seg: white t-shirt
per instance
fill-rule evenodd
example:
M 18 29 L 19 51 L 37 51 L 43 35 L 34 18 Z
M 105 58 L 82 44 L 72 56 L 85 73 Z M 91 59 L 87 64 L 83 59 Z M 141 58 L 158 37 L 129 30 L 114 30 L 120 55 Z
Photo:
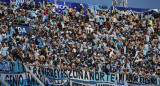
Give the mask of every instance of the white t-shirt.
M 73 52 L 76 52 L 76 49 L 74 47 Z
M 111 51 L 109 55 L 109 57 L 111 57 L 113 53 L 113 51 Z
M 52 12 L 56 12 L 55 7 L 53 7 Z

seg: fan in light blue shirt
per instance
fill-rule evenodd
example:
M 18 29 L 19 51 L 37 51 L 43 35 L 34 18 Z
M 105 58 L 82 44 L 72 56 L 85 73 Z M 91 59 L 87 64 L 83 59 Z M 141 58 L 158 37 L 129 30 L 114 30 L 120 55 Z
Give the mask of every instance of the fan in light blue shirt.
M 145 35 L 146 42 L 149 42 L 149 35 Z
M 41 39 L 38 45 L 41 49 L 42 46 L 42 42 Z
M 62 11 L 65 13 L 68 14 L 68 10 L 66 9 Z
M 149 20 L 152 16 L 152 14 L 150 14 L 147 16 L 147 20 Z
M 102 65 L 100 64 L 98 64 L 99 70 L 98 68 L 98 72 L 101 72 Z
M 2 39 L 2 34 L 0 34 L 0 42 L 1 42 L 3 38 Z
M 158 43 L 158 49 L 160 49 L 160 43 Z
M 153 33 L 154 31 L 154 29 L 152 27 L 148 27 L 147 31 L 148 30 L 149 37 L 152 31 Z
M 99 23 L 100 22 L 100 18 L 99 17 L 101 16 L 97 16 L 96 18 L 96 22 Z
M 5 56 L 7 55 L 8 51 L 7 52 L 8 48 L 9 47 L 3 47 L 1 48 L 2 54 L 2 56 L 6 57 Z
M 143 19 L 143 14 L 141 14 L 141 19 Z
M 10 32 L 10 36 L 12 36 L 14 34 L 15 30 L 11 28 Z

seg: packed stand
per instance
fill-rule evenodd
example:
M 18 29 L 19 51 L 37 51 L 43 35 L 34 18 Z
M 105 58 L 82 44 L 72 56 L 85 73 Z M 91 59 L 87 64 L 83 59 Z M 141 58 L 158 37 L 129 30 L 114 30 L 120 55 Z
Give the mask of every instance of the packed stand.
M 67 7 L 62 11 L 56 12 L 55 6 L 51 4 L 48 4 L 44 6 L 39 4 L 35 6 L 31 4 L 24 4 L 22 7 L 8 6 L 2 3 L 1 2 L 0 9 L 0 61 L 15 61 L 20 62 L 25 64 L 29 64 L 43 66 L 51 66 L 57 68 L 66 68 L 80 70 L 93 71 L 117 73 L 123 73 L 128 74 L 130 73 L 139 75 L 160 77 L 160 73 L 160 35 L 160 18 L 149 17 L 145 14 L 142 16 L 137 14 L 135 15 L 130 14 L 126 15 L 122 15 L 116 12 L 110 17 L 109 12 L 105 11 L 86 9 L 81 5 L 78 11 L 76 8 Z M 13 25 L 23 23 L 30 26 L 29 34 L 23 34 L 19 33 L 18 29 Z M 31 13 L 28 11 L 36 11 L 36 13 Z M 86 11 L 88 15 L 84 15 L 84 11 Z

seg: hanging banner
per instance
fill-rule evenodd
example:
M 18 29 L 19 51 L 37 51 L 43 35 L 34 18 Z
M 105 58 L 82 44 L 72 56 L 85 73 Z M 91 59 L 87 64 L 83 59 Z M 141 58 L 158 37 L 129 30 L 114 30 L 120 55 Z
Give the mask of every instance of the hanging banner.
M 95 86 L 115 86 L 115 84 L 105 83 L 97 83 L 97 85 Z
M 151 9 L 145 9 L 137 8 L 123 7 L 115 7 L 116 9 L 122 12 L 126 12 L 127 13 L 131 11 L 139 12 L 143 13 L 146 12 L 147 12 Z M 111 5 L 108 11 L 110 14 L 110 16 L 113 15 L 114 12 L 118 12 L 112 8 L 114 7 L 112 6 Z
M 89 81 L 100 82 L 115 83 L 116 79 L 116 74 L 112 73 L 108 74 L 106 74 L 103 72 L 94 72 L 90 73 L 89 71 L 76 70 L 72 69 L 73 70 L 69 69 L 59 69 L 55 68 L 43 67 L 32 66 L 28 66 L 28 67 L 33 73 L 38 75 L 39 74 L 46 76 L 47 78 L 54 79 L 73 79 L 78 80 Z
M 68 80 L 55 80 L 53 81 L 47 78 L 48 77 L 43 77 L 45 76 L 38 74 L 40 75 L 36 74 L 36 76 L 41 82 L 42 80 L 42 83 L 46 86 L 60 85 L 63 85 L 66 86 L 68 82 L 70 81 Z M 33 77 L 31 74 L 27 73 L 26 74 L 28 81 L 28 85 L 33 85 L 38 84 L 40 84 L 36 82 L 38 81 L 33 80 L 32 81 Z M 66 84 L 66 85 L 65 85 L 65 84 Z
M 118 86 L 128 86 L 128 85 L 127 81 L 116 81 L 115 85 Z
M 25 83 L 27 79 L 25 75 L 25 73 L 18 73 L 20 74 L 16 73 L 0 73 L 0 77 L 4 80 L 9 84 L 11 85 L 9 86 L 22 86 L 27 85 Z M 1 83 L 0 83 L 1 86 L 3 84 Z
M 9 66 L 10 68 L 9 64 L 10 66 L 9 62 L 0 62 L 0 71 L 9 71 Z
M 150 10 L 151 9 L 147 9 L 137 8 L 123 7 L 114 7 L 117 9 L 124 12 L 128 10 L 130 10 L 138 12 L 146 12 Z
M 133 74 L 127 74 L 129 75 L 121 74 L 117 74 L 117 82 L 119 83 L 123 82 L 122 83 L 126 81 L 128 83 L 138 84 L 143 85 L 157 85 L 157 78 L 155 77 L 146 77 Z
M 40 77 L 45 77 L 47 80 L 48 83 L 49 81 L 51 85 L 62 85 L 67 86 L 68 82 L 69 82 L 68 78 L 65 78 L 66 75 L 60 73 L 62 72 L 59 70 L 55 70 L 53 73 L 53 70 L 51 68 L 45 67 L 29 66 L 28 65 L 29 71 L 30 69 L 32 73 L 36 75 L 40 80 L 42 78 Z
M 0 0 L 0 2 L 3 2 L 7 4 L 8 6 L 10 4 L 10 0 Z
M 42 3 L 43 3 L 43 0 L 35 0 L 35 4 Z
M 30 33 L 29 32 L 29 26 L 17 25 L 14 26 L 18 29 L 19 33 L 26 34 Z
M 90 82 L 82 81 L 78 81 L 70 80 L 70 86 L 96 86 L 96 84 L 91 84 Z
M 4 73 L 0 72 L 0 77 L 2 77 L 2 79 L 6 81 L 6 82 L 12 86 L 39 86 L 40 85 L 34 78 L 31 74 L 25 72 L 23 73 L 18 73 L 12 72 L 8 73 L 10 72 L 6 73 L 8 72 L 2 72 Z M 41 75 L 36 75 L 36 76 L 45 86 L 49 86 L 58 85 L 59 86 L 60 85 L 67 86 L 68 82 L 70 81 L 68 80 L 55 80 L 54 82 L 45 77 Z M 3 84 L 1 83 L 0 83 L 0 86 Z
M 0 62 L 0 71 L 5 72 L 10 72 L 8 71 L 13 72 L 21 72 L 21 74 L 24 70 L 23 65 L 21 63 L 15 62 Z
M 24 72 L 25 68 L 24 70 L 24 67 L 22 63 L 19 63 L 15 61 L 16 62 L 10 62 L 9 66 L 10 66 L 9 70 L 10 69 L 9 71 L 13 72 L 17 72 L 15 73 L 20 72 L 20 73 Z
M 70 83 L 70 86 L 80 86 L 78 85 L 87 86 L 137 86 L 135 85 L 144 86 L 155 86 L 159 85 L 159 79 L 158 79 L 155 77 L 146 77 L 138 75 L 132 74 L 127 74 L 129 75 L 123 74 L 116 74 L 118 75 L 112 73 L 108 74 L 106 74 L 102 72 L 95 72 L 83 71 L 71 69 L 60 69 L 51 67 L 37 66 L 30 66 L 28 65 L 29 70 L 46 86 L 57 86 L 61 85 L 64 86 L 68 86 Z M 27 86 L 25 85 L 34 86 L 32 85 L 36 86 L 39 85 L 39 84 L 30 73 L 26 72 L 9 72 L 1 71 L 0 73 L 0 77 L 4 80 L 9 84 L 13 86 Z M 23 70 L 23 67 L 20 67 L 20 64 L 12 63 L 10 67 L 10 69 L 17 69 L 14 67 L 18 67 L 18 70 L 22 68 Z M 13 65 L 19 65 L 17 66 L 13 67 L 15 66 Z M 1 82 L 0 85 L 1 86 Z

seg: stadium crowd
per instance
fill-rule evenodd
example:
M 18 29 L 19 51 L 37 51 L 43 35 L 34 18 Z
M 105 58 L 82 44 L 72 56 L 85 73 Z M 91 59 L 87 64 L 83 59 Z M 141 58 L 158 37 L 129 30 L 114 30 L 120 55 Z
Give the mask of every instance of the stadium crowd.
M 129 73 L 148 76 L 160 76 L 160 39 L 160 18 L 155 18 L 146 14 L 142 15 L 134 14 L 136 15 L 129 14 L 125 15 L 121 14 L 115 12 L 111 17 L 107 11 L 86 9 L 81 5 L 78 11 L 76 8 L 67 7 L 62 11 L 56 12 L 55 6 L 51 4 L 45 5 L 36 5 L 35 8 L 32 4 L 28 5 L 24 3 L 24 5 L 20 7 L 11 6 L 7 6 L 1 2 L 0 9 L 0 61 L 14 61 L 21 62 L 25 64 L 31 64 L 45 66 L 52 66 L 58 68 L 66 68 L 80 70 L 93 71 L 118 73 L 122 73 L 129 74 Z M 25 25 L 29 25 L 30 29 L 28 34 L 21 34 L 15 26 L 16 22 L 14 21 L 16 20 L 21 22 L 17 24 L 24 23 Z M 37 11 L 33 14 L 28 11 Z M 87 15 L 84 15 L 84 9 L 87 13 Z

